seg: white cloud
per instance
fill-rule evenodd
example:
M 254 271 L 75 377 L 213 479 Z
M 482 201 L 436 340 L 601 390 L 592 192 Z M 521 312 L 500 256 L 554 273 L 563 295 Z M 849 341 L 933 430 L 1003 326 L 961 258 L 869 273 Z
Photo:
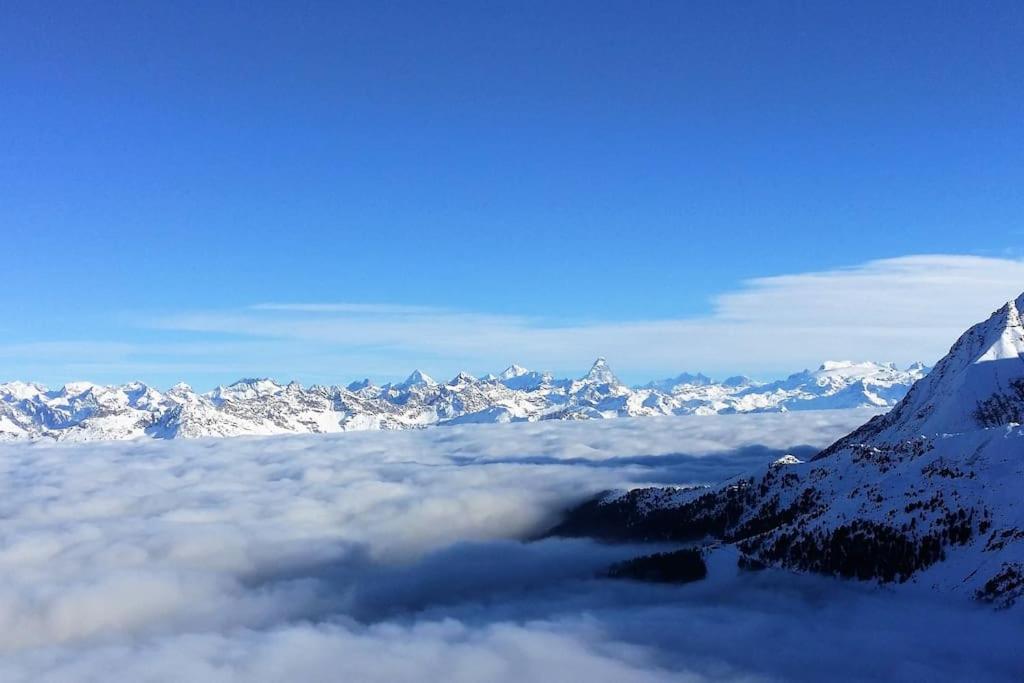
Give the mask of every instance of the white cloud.
M 595 580 L 597 570 L 637 549 L 575 541 L 516 542 L 546 527 L 560 509 L 606 486 L 654 481 L 690 482 L 725 479 L 800 444 L 822 446 L 867 417 L 865 412 L 829 412 L 475 426 L 409 432 L 158 442 L 148 440 L 99 444 L 22 443 L 0 446 L 0 678 L 4 681 L 393 681 L 435 680 L 468 681 L 576 680 L 608 681 L 813 680 L 836 678 L 927 680 L 1013 680 L 1020 670 L 1017 647 L 1023 617 L 875 587 L 766 573 L 736 576 L 732 562 L 712 567 L 712 580 L 680 588 Z
M 101 648 L 84 654 L 59 651 L 52 655 L 54 661 L 32 670 L 31 675 L 43 673 L 47 680 L 79 683 L 109 681 L 114 671 L 118 680 L 213 682 L 348 681 L 391 683 L 398 681 L 450 681 L 457 683 L 575 680 L 615 683 L 623 681 L 654 682 L 701 680 L 705 678 L 660 669 L 642 661 L 642 647 L 588 642 L 597 634 L 558 633 L 552 625 L 525 626 L 502 624 L 476 629 L 450 620 L 413 626 L 390 625 L 358 630 L 339 626 L 294 626 L 261 632 L 245 631 L 228 634 L 201 634 L 164 638 L 132 650 L 116 647 Z M 17 672 L 17 667 L 0 665 L 0 674 L 7 668 L 12 682 L 34 680 Z
M 187 336 L 189 342 L 142 342 L 132 343 L 56 342 L 0 346 L 0 358 L 21 379 L 45 379 L 60 371 L 65 379 L 156 378 L 168 384 L 184 379 L 201 386 L 254 375 L 332 384 L 366 376 L 387 380 L 402 377 L 417 366 L 443 378 L 465 369 L 476 374 L 497 370 L 514 361 L 531 367 L 569 373 L 584 370 L 596 356 L 606 356 L 619 374 L 631 380 L 643 380 L 691 369 L 719 375 L 741 373 L 766 376 L 815 366 L 825 359 L 935 362 L 963 330 L 1024 289 L 1024 261 L 973 256 L 927 255 L 880 260 L 844 269 L 755 279 L 714 299 L 710 315 L 689 318 L 619 321 L 567 321 L 401 305 L 321 302 L 265 303 L 235 310 L 184 312 L 136 321 L 143 327 Z M 656 296 L 687 298 L 686 291 Z
M 669 476 L 675 481 L 716 480 L 778 454 L 757 451 L 725 460 L 722 453 L 752 442 L 776 451 L 806 443 L 820 447 L 867 417 L 864 411 L 661 420 L 619 420 L 589 425 L 557 422 L 272 439 L 256 438 L 198 441 L 139 441 L 83 445 L 28 443 L 0 446 L 0 607 L 0 654 L 107 637 L 238 627 L 260 628 L 324 610 L 323 588 L 309 579 L 325 566 L 357 576 L 367 564 L 401 564 L 457 542 L 530 536 L 553 524 L 556 511 L 603 488 Z M 648 462 L 615 460 L 622 454 L 665 458 L 654 471 Z M 381 602 L 370 593 L 362 597 L 363 607 Z M 665 456 L 682 451 L 695 454 L 682 461 Z
M 382 364 L 385 357 L 415 358 L 448 374 L 461 367 L 496 368 L 512 360 L 542 367 L 581 368 L 598 355 L 606 355 L 620 372 L 632 374 L 668 372 L 682 368 L 752 372 L 809 366 L 828 358 L 894 360 L 901 363 L 936 360 L 965 328 L 1024 289 L 1024 261 L 970 256 L 911 256 L 877 261 L 846 269 L 756 279 L 746 282 L 740 290 L 716 297 L 712 315 L 697 318 L 600 322 L 561 323 L 528 317 L 342 304 L 296 304 L 236 312 L 198 312 L 165 317 L 152 323 L 161 328 L 202 333 L 230 333 L 320 348 L 326 346 L 343 355 L 344 349 L 379 349 Z M 272 315 L 287 307 L 288 316 Z

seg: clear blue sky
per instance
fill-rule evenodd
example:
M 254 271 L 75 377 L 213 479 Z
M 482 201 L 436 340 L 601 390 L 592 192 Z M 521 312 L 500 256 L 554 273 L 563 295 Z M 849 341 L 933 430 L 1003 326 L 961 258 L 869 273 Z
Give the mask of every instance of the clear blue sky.
M 363 374 L 395 376 L 434 358 L 440 373 L 455 363 L 407 349 L 381 355 L 374 339 L 337 361 L 369 367 L 306 368 L 269 349 L 235 368 L 203 353 L 202 344 L 261 341 L 264 336 L 168 324 L 164 317 L 191 312 L 237 311 L 266 302 L 386 304 L 548 320 L 628 321 L 708 315 L 715 295 L 734 290 L 749 278 L 834 269 L 907 254 L 938 253 L 1018 258 L 1024 238 L 1024 5 L 1018 2 L 621 2 L 7 2 L 0 6 L 0 220 L 5 292 L 0 301 L 0 378 L 119 381 L 137 376 L 164 384 L 176 375 L 205 386 L 248 368 L 328 381 Z M 32 354 L 38 344 L 70 344 L 57 361 Z M 79 357 L 90 343 L 106 349 L 92 366 Z M 153 344 L 189 344 L 190 364 L 174 351 Z M 560 356 L 549 367 L 570 370 L 583 364 Z

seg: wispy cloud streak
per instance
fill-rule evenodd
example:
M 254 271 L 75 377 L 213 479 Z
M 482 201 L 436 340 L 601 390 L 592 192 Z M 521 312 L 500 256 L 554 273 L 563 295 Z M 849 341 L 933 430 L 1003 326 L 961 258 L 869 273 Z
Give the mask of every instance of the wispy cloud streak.
M 134 317 L 135 325 L 152 336 L 170 332 L 183 341 L 175 345 L 161 342 L 105 343 L 88 340 L 0 346 L 0 359 L 25 379 L 34 367 L 75 369 L 103 368 L 108 376 L 149 369 L 169 381 L 209 378 L 226 382 L 241 373 L 323 382 L 345 381 L 365 375 L 388 381 L 419 366 L 444 378 L 462 370 L 478 373 L 498 370 L 511 362 L 566 373 L 581 371 L 598 355 L 606 356 L 621 375 L 638 381 L 684 370 L 698 370 L 720 375 L 740 372 L 764 376 L 801 369 L 827 359 L 931 362 L 941 356 L 960 332 L 1024 289 L 1024 260 L 959 255 L 920 255 L 874 261 L 849 268 L 754 279 L 713 299 L 711 314 L 691 318 L 612 321 L 564 320 L 384 303 L 334 302 L 267 302 L 233 310 L 191 310 L 167 315 Z M 182 368 L 178 377 L 168 372 L 177 363 Z
M 511 360 L 558 368 L 579 367 L 596 355 L 608 355 L 620 370 L 633 373 L 689 368 L 747 371 L 801 366 L 834 357 L 906 361 L 936 359 L 960 331 L 1024 287 L 1024 261 L 966 256 L 913 256 L 872 262 L 848 269 L 756 279 L 745 283 L 741 290 L 716 297 L 712 315 L 697 318 L 623 321 L 556 322 L 540 318 L 415 308 L 342 304 L 295 304 L 233 312 L 198 312 L 175 315 L 151 321 L 158 328 L 197 333 L 219 333 L 303 343 L 328 344 L 338 348 L 372 348 L 430 360 L 447 367 L 453 364 L 494 367 Z M 277 316 L 281 312 L 317 314 L 306 316 Z

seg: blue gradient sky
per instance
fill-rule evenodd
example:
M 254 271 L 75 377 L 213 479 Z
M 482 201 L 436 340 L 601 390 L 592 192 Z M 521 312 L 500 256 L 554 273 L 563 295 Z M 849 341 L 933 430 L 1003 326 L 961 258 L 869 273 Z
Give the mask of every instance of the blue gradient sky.
M 645 3 L 11 2 L 0 5 L 0 226 L 6 296 L 0 297 L 0 378 L 190 381 L 205 387 L 245 371 L 329 382 L 366 374 L 386 380 L 421 364 L 442 374 L 460 365 L 479 372 L 517 360 L 505 345 L 465 360 L 380 335 L 313 342 L 244 327 L 173 325 L 185 314 L 221 315 L 267 302 L 384 304 L 530 321 L 528 325 L 624 323 L 715 315 L 717 295 L 744 288 L 750 278 L 839 269 L 885 258 L 935 252 L 1019 260 L 1024 239 L 1024 6 L 1019 3 Z M 715 368 L 753 373 L 773 371 L 797 360 L 787 356 L 744 362 L 685 355 L 643 363 L 625 362 L 626 375 Z M 544 357 L 539 342 L 532 360 L 556 370 L 584 370 L 586 349 Z

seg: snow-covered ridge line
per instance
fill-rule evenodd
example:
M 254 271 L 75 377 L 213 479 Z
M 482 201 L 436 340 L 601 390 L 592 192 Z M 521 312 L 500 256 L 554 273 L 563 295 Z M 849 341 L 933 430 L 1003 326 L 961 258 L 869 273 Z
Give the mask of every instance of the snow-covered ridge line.
M 447 383 L 439 383 L 417 369 L 404 382 L 377 386 L 366 380 L 343 387 L 279 383 L 267 378 L 249 378 L 199 394 L 183 383 L 163 392 L 139 382 L 111 387 L 78 381 L 52 391 L 41 385 L 22 382 L 0 383 L 0 440 L 42 438 L 91 441 L 142 437 L 181 438 L 289 433 L 318 433 L 373 429 L 407 429 L 443 424 L 488 423 L 558 419 L 578 420 L 636 416 L 737 413 L 861 407 L 892 407 L 928 369 L 918 362 L 903 371 L 890 364 L 827 361 L 815 371 L 805 370 L 778 381 L 762 384 L 740 376 L 717 382 L 701 374 L 687 374 L 630 388 L 619 381 L 604 358 L 599 358 L 587 374 L 578 379 L 561 379 L 514 364 L 499 374 L 477 378 L 462 372 Z

